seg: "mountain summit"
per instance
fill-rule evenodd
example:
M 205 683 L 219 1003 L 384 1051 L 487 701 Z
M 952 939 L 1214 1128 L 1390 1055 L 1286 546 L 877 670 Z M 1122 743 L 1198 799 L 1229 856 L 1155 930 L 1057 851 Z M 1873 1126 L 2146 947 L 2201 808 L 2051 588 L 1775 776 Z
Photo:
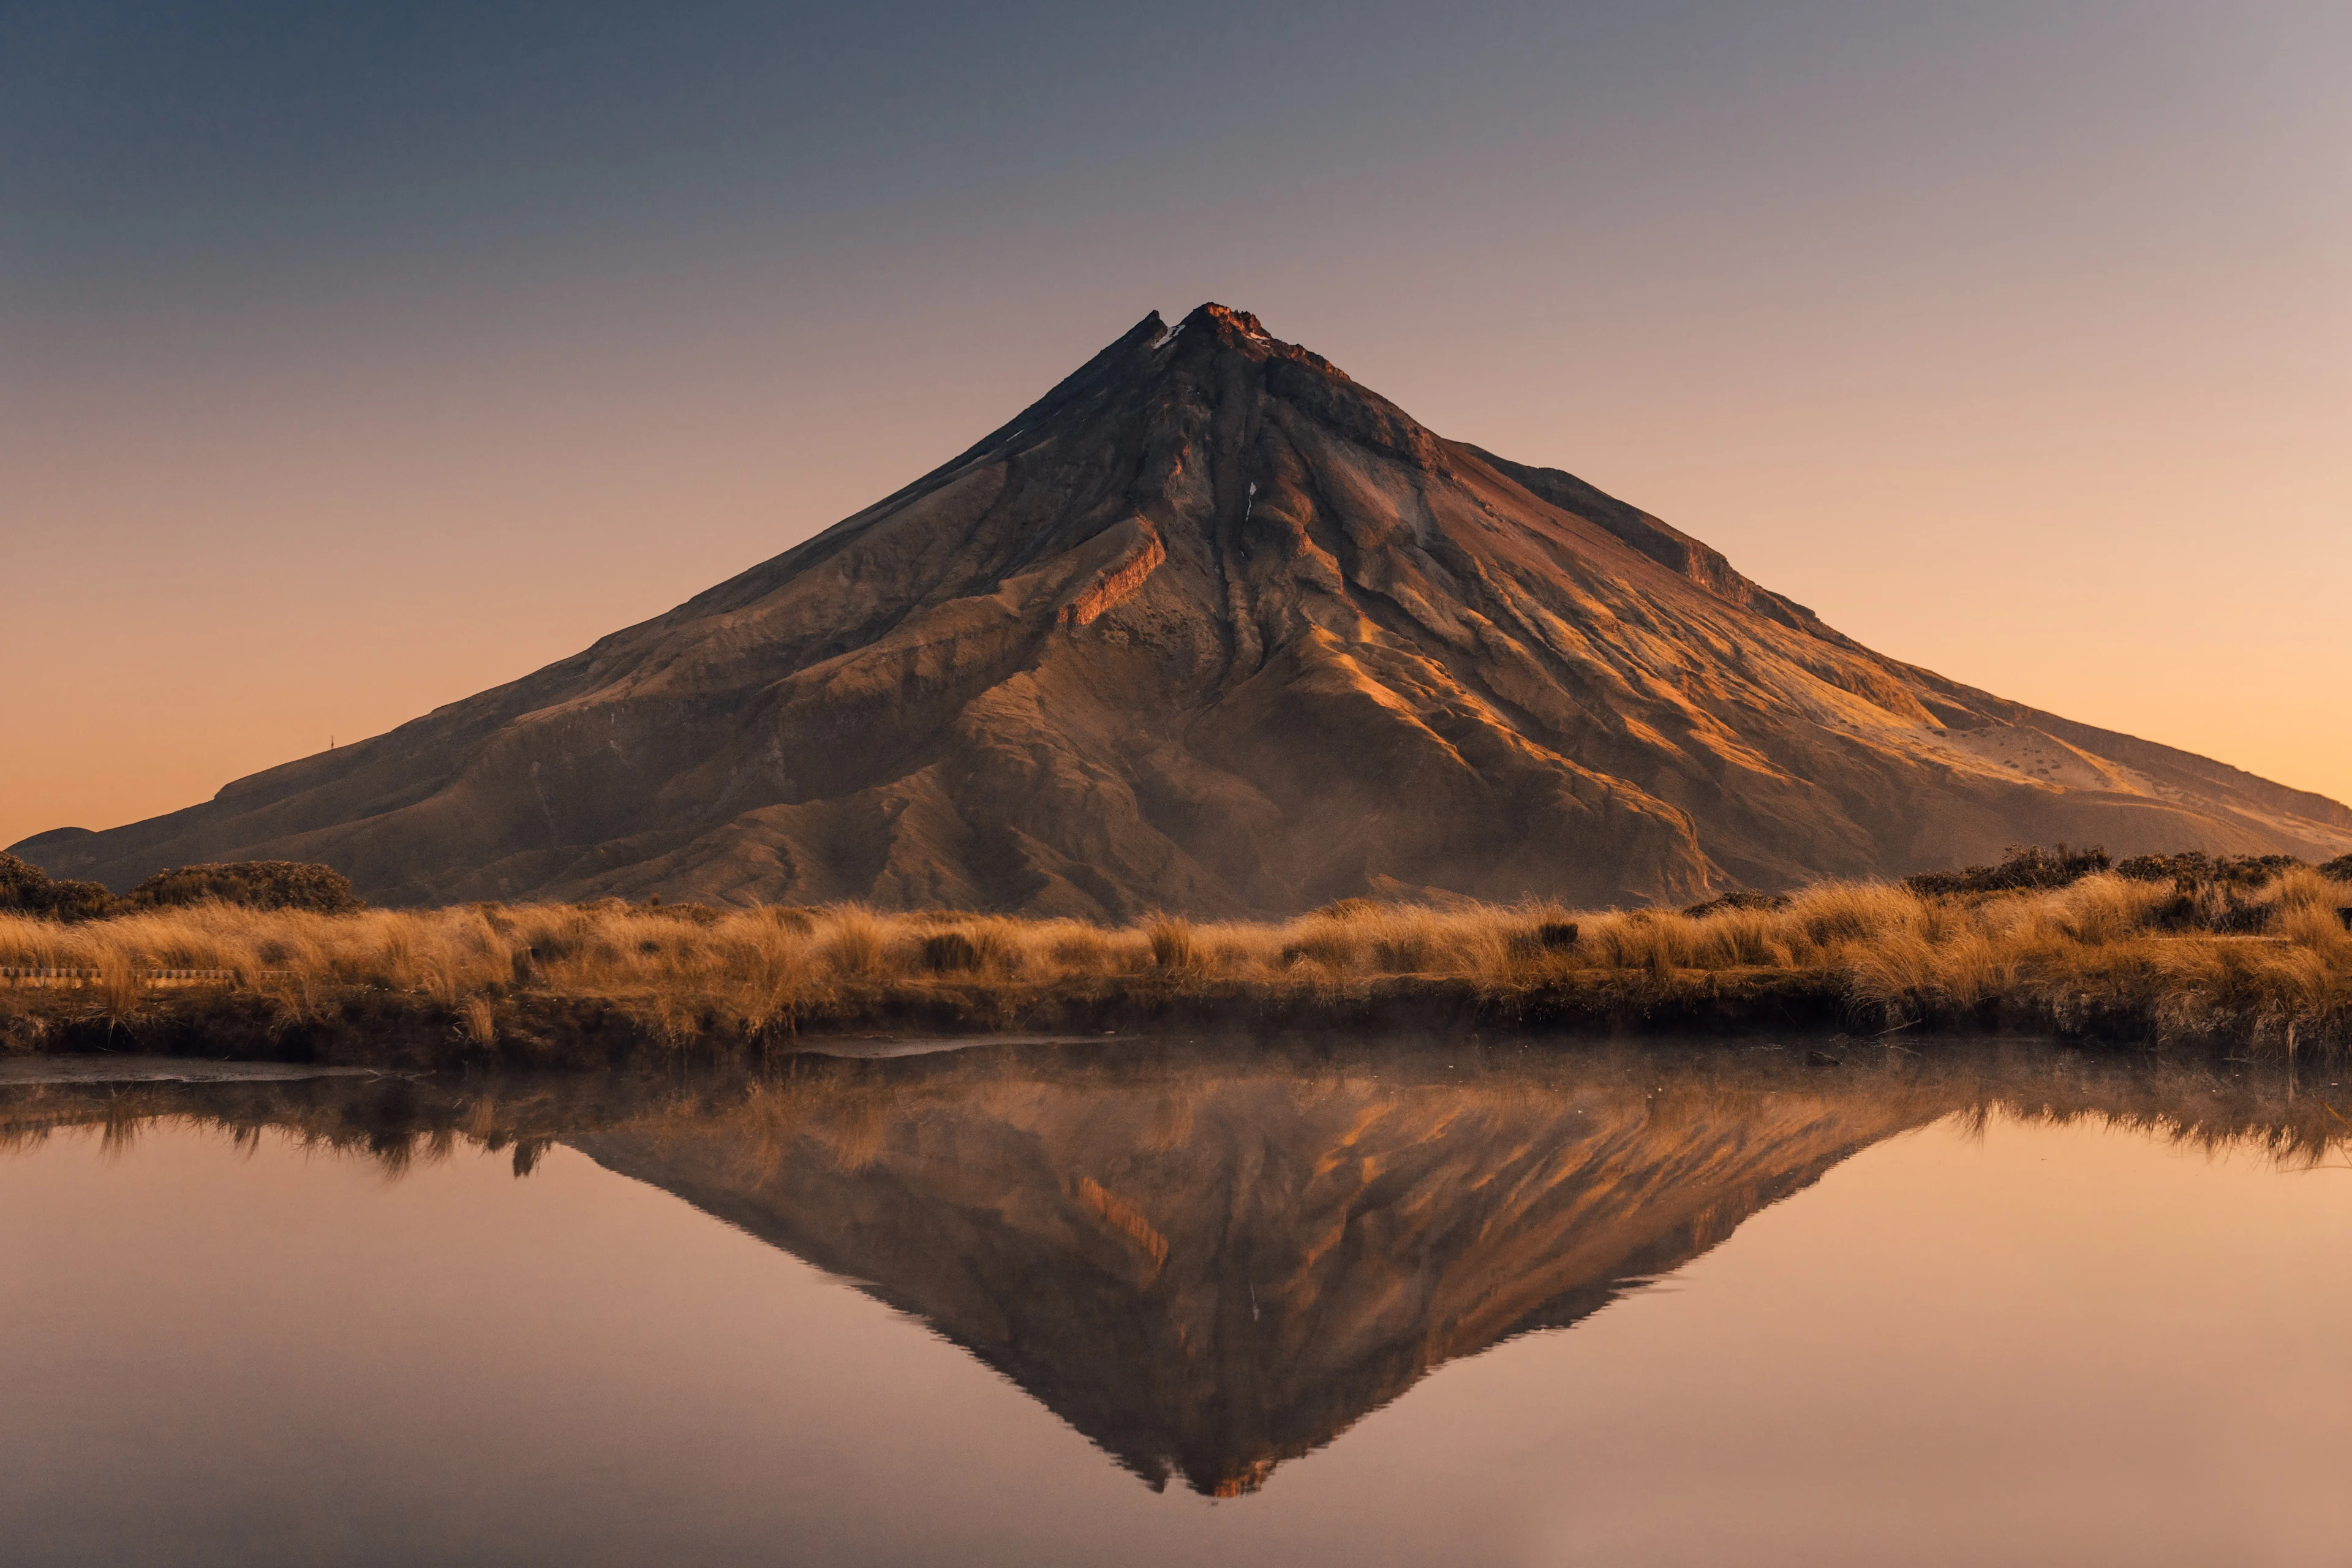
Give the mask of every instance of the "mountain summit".
M 51 872 L 125 885 L 169 864 L 241 858 L 325 861 L 378 902 L 646 895 L 727 902 L 842 900 L 1115 917 L 1158 906 L 1205 915 L 1288 912 L 1344 895 L 1558 897 L 1579 904 L 1694 900 L 1719 888 L 1942 868 L 2028 841 L 2101 842 L 2116 853 L 2179 848 L 2331 856 L 2352 847 L 2352 810 L 2216 763 L 2033 710 L 1874 654 L 1741 575 L 1710 548 L 1573 478 L 1439 437 L 1308 350 L 1273 339 L 1252 314 L 1209 303 L 1171 329 L 1154 312 L 963 456 L 805 542 L 581 654 L 371 739 L 234 782 L 208 804 L 100 834 L 58 830 L 15 847 Z

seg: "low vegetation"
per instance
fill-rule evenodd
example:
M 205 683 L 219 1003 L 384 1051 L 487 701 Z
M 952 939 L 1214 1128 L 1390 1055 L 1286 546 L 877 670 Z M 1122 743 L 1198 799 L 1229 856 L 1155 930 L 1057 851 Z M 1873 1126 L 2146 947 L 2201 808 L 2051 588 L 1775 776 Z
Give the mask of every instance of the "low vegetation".
M 59 921 L 78 921 L 100 918 L 116 911 L 122 901 L 103 885 L 93 881 L 53 879 L 44 871 L 13 855 L 0 851 L 0 911 Z
M 1786 898 L 1725 898 L 1688 911 L 1580 912 L 1542 906 L 1437 908 L 1350 900 L 1286 922 L 1194 922 L 1162 915 L 1119 927 L 940 911 L 630 905 L 496 905 L 331 913 L 207 900 L 79 922 L 0 914 L 0 967 L 78 973 L 69 989 L 44 989 L 40 973 L 0 994 L 13 1042 L 64 1045 L 76 1028 L 218 1044 L 224 1030 L 261 1030 L 306 1052 L 388 1031 L 448 1051 L 561 1055 L 581 1035 L 682 1047 L 772 1047 L 803 1030 L 893 1028 L 1066 1030 L 1178 1026 L 1611 1028 L 1706 1028 L 1818 1024 L 1877 1030 L 2010 1028 L 2081 1037 L 2230 1045 L 2284 1054 L 2352 1047 L 2352 885 L 2332 874 L 2352 867 L 2273 866 L 2260 875 L 2178 857 L 2159 879 L 2105 866 L 2047 886 L 2019 870 L 1955 892 L 1896 884 L 1823 884 Z M 142 984 L 156 972 L 195 978 L 180 991 Z
M 1916 893 L 1929 896 L 2050 889 L 2070 886 L 2084 878 L 2110 870 L 2113 863 L 2103 848 L 2075 852 L 2062 843 L 2055 849 L 2030 847 L 2014 850 L 1998 865 L 1971 867 L 1958 871 L 1926 873 L 1908 878 L 1904 884 Z
M 40 868 L 0 851 L 0 910 L 68 922 L 110 919 L 137 911 L 215 902 L 264 910 L 295 910 L 327 914 L 352 913 L 364 907 L 343 875 L 323 865 L 284 861 L 246 861 L 191 865 L 161 871 L 141 882 L 127 894 L 116 895 L 99 882 L 53 879 Z
M 363 908 L 346 877 L 323 865 L 282 861 L 245 861 L 186 866 L 160 872 L 138 884 L 123 900 L 121 912 L 219 902 L 262 910 L 292 910 L 325 914 L 349 914 Z

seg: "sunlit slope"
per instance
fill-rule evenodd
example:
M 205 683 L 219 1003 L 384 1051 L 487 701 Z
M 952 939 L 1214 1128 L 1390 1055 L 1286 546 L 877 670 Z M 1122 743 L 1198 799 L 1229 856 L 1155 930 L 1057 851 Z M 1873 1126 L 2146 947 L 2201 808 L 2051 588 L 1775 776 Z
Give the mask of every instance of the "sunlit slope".
M 1439 438 L 1308 351 L 1271 338 L 1248 314 L 1204 305 L 1171 331 L 1153 314 L 972 450 L 825 533 L 583 654 L 373 739 L 238 781 L 205 805 L 101 834 L 45 834 L 16 847 L 55 873 L 126 884 L 163 865 L 242 857 L 327 861 L 379 902 L 645 894 L 716 901 L 871 900 L 1104 916 L 1163 906 L 1202 914 L 1289 911 L 1348 894 L 1550 896 L 1580 903 L 1690 900 L 1725 886 L 1908 871 L 1990 857 L 2012 842 L 2100 842 L 2117 853 L 2183 848 L 2330 856 L 2352 847 L 2352 810 L 2206 760 L 2032 711 L 1875 655 L 1741 576 L 1707 547 L 1571 478 Z
M 606 1165 L 668 1190 L 920 1317 L 1005 1374 L 1144 1479 L 1227 1495 L 1260 1486 L 1278 1462 L 1315 1449 L 1448 1361 L 1530 1329 L 1574 1322 L 1643 1278 L 1678 1267 L 1853 1151 L 1937 1113 L 1948 1095 L 1717 1092 L 1687 1081 L 1656 1087 L 1636 1068 L 1567 1082 L 1383 1073 L 1361 1068 L 1297 1078 L 1294 1063 L 1257 1070 L 950 1075 L 932 1084 L 814 1082 L 768 1092 L 728 1114 L 566 1139 Z

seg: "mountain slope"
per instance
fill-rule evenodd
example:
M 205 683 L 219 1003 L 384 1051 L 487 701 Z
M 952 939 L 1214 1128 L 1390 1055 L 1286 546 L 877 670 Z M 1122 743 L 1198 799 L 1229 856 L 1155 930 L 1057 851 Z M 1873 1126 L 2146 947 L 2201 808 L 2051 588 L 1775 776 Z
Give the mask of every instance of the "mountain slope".
M 1165 906 L 1209 915 L 1286 911 L 1361 892 L 1603 902 L 1690 899 L 1724 885 L 1897 873 L 1990 856 L 2014 841 L 2104 842 L 2109 848 L 2335 854 L 2352 847 L 2352 810 L 2200 758 L 2039 713 L 1874 654 L 1740 575 L 1707 547 L 1571 478 L 1439 438 L 1308 351 L 1271 339 L 1249 314 L 1205 305 L 1171 331 L 1154 313 L 967 454 L 805 543 L 579 655 L 373 739 L 235 782 L 208 804 L 101 834 L 47 833 L 15 847 L 54 873 L 125 884 L 164 865 L 239 857 L 324 860 L 377 901 L 651 894 L 720 901 L 868 900 L 1101 916 Z

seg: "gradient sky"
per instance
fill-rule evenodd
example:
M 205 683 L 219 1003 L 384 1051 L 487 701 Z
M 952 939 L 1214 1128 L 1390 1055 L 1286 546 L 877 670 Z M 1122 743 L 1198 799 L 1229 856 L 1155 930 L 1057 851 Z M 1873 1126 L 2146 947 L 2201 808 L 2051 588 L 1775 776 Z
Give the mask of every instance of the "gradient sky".
M 1129 5 L 10 3 L 0 19 L 0 843 L 64 823 L 99 828 L 202 800 L 231 778 L 393 725 L 563 656 L 793 543 L 953 455 L 1155 307 L 1171 318 L 1208 298 L 1252 310 L 1447 435 L 1576 472 L 1724 550 L 1738 566 L 1876 648 L 1997 692 L 2352 800 L 2352 6 L 2326 4 Z

